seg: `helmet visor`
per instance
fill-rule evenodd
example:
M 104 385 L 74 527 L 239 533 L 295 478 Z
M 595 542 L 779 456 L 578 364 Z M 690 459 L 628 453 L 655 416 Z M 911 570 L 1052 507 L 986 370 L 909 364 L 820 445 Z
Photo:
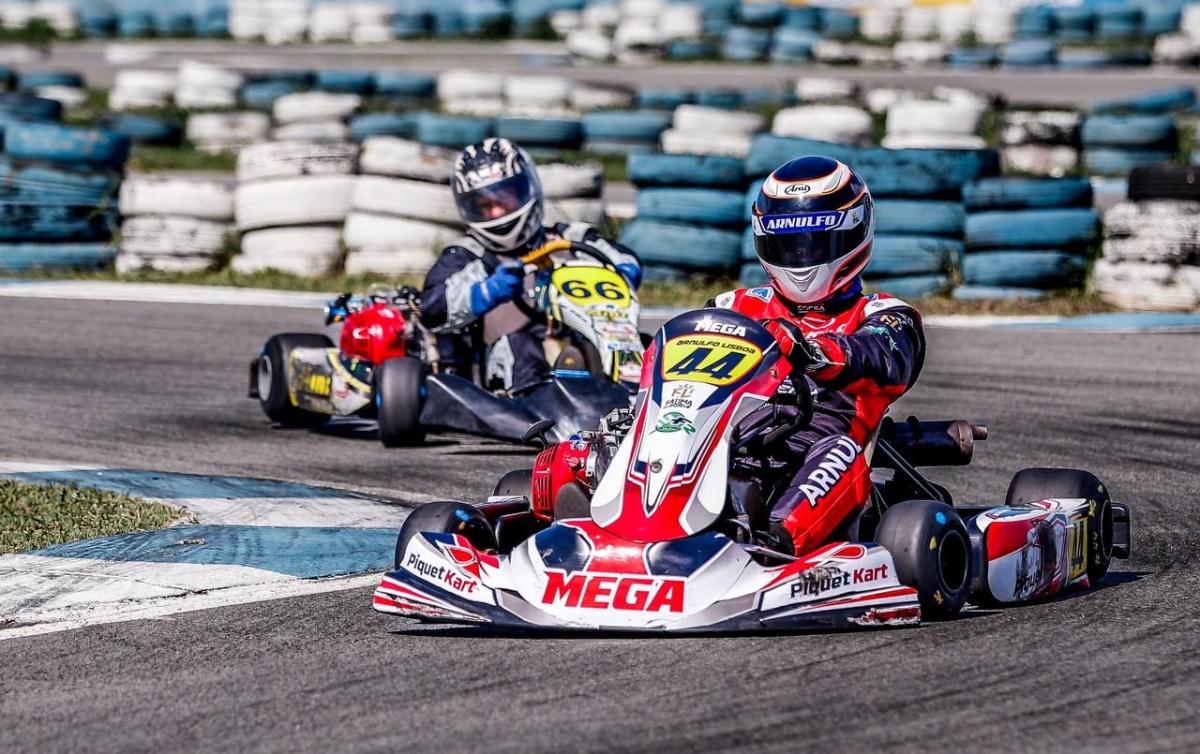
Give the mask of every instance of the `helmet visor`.
M 521 209 L 534 198 L 532 183 L 526 175 L 518 174 L 507 179 L 455 196 L 463 220 L 468 223 L 487 223 L 499 220 Z
M 803 268 L 827 264 L 851 253 L 865 242 L 871 230 L 870 222 L 863 205 L 847 210 L 801 214 L 753 216 L 753 227 L 755 247 L 760 259 L 770 265 L 787 268 Z

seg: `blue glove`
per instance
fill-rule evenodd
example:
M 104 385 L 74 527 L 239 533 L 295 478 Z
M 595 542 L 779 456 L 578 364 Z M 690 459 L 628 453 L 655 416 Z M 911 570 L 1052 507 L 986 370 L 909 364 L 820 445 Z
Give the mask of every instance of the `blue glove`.
M 631 262 L 616 265 L 617 269 L 628 282 L 631 288 L 635 290 L 639 288 L 642 278 L 642 271 L 640 266 Z
M 524 270 L 520 264 L 502 264 L 488 278 L 473 285 L 470 292 L 470 305 L 474 317 L 480 317 L 494 309 L 501 304 L 513 300 L 524 278 Z

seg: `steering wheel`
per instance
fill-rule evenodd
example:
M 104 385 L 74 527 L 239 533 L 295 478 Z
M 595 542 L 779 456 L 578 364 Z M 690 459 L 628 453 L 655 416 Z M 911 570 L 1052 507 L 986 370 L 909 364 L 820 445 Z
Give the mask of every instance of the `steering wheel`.
M 551 241 L 519 258 L 520 263 L 526 266 L 532 266 L 539 271 L 551 268 L 555 265 L 553 255 L 558 252 L 569 251 L 588 257 L 600 263 L 602 267 L 611 270 L 625 279 L 613 262 L 600 252 L 589 245 L 564 239 Z M 545 315 L 533 306 L 525 295 L 514 298 L 513 302 L 517 309 L 532 320 L 542 319 Z

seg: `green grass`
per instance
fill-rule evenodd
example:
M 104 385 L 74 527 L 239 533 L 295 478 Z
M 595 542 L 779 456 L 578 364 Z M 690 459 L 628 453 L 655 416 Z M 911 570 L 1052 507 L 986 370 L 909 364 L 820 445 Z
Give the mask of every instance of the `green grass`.
M 140 145 L 134 146 L 127 168 L 130 172 L 186 171 L 195 171 L 233 173 L 236 169 L 237 161 L 237 151 L 227 151 L 211 154 L 197 150 L 193 145 L 186 142 L 178 147 Z
M 553 162 L 580 163 L 578 162 L 592 161 L 600 163 L 603 168 L 603 177 L 605 182 L 628 182 L 627 156 L 623 154 L 617 154 L 597 153 L 584 150 L 569 150 L 561 152 Z
M 124 494 L 60 485 L 33 485 L 0 478 L 0 554 L 43 548 L 53 545 L 101 536 L 162 528 L 184 516 L 181 510 L 165 505 L 141 500 Z

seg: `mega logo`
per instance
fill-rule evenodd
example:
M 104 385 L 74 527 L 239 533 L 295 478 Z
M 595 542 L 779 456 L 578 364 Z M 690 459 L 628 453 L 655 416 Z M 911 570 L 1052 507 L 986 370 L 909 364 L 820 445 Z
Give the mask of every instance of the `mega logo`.
M 682 613 L 684 604 L 685 584 L 683 579 L 579 572 L 568 574 L 564 571 L 547 569 L 548 580 L 541 600 L 543 604 L 563 607 L 655 613 Z
M 695 323 L 694 330 L 705 332 L 727 334 L 742 337 L 746 336 L 746 327 L 724 322 L 717 321 L 711 315 L 705 315 Z

